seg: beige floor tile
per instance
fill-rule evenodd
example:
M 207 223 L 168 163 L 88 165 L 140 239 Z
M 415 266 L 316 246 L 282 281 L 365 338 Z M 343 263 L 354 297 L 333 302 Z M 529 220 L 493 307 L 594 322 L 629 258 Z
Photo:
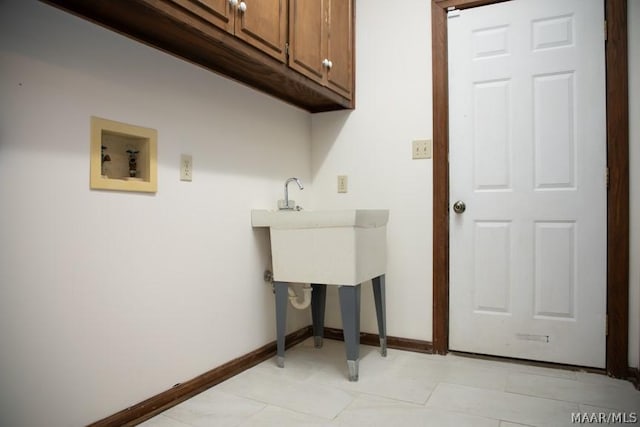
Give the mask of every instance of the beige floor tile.
M 233 427 L 238 425 L 243 421 L 254 414 L 262 410 L 266 405 L 263 403 L 221 392 L 215 389 L 210 389 L 164 412 L 163 415 L 170 418 L 195 427 L 207 427 L 213 425 L 220 427 Z
M 162 414 L 150 419 L 138 425 L 144 427 L 193 427 L 190 425 L 168 417 Z
M 239 427 L 329 427 L 333 425 L 330 420 L 305 414 L 278 407 L 268 406 L 266 408 L 243 422 Z
M 353 400 L 354 396 L 348 392 L 321 384 L 311 382 L 299 381 L 289 378 L 284 375 L 278 375 L 258 370 L 249 370 L 220 384 L 216 388 L 221 391 L 276 406 L 328 419 L 332 419 L 346 407 Z
M 440 383 L 436 388 L 427 402 L 426 407 L 498 419 L 511 422 L 543 427 L 552 426 L 572 426 L 570 414 L 578 410 L 578 405 L 573 403 L 484 389 L 444 383 Z
M 567 379 L 519 373 L 512 373 L 508 380 L 507 391 L 524 395 L 543 397 L 548 398 L 627 411 L 640 410 L 640 392 L 634 390 L 630 383 L 624 381 L 612 382 L 600 382 L 588 383 Z
M 344 342 L 325 340 L 322 348 L 315 349 L 310 339 L 285 352 L 285 368 L 277 368 L 274 357 L 236 376 L 142 424 L 146 427 L 261 426 L 311 426 L 374 427 L 378 426 L 437 427 L 456 426 L 499 427 L 575 426 L 571 414 L 588 413 L 622 413 L 629 422 L 640 412 L 640 394 L 630 383 L 596 374 L 467 357 L 451 354 L 444 356 L 415 353 L 390 349 L 387 357 L 381 357 L 378 347 L 360 346 L 360 378 L 358 382 L 348 382 Z M 634 425 L 627 423 L 613 423 L 612 425 Z
M 414 405 L 373 396 L 360 396 L 336 418 L 335 425 L 345 427 L 361 426 L 374 427 L 405 426 L 436 427 L 498 427 L 499 420 L 427 408 L 421 405 Z

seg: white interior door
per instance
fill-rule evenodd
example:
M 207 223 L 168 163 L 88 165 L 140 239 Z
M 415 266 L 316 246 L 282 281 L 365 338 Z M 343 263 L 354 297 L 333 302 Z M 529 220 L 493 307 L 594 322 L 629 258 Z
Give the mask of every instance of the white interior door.
M 515 0 L 494 5 L 450 12 L 448 18 L 450 121 L 450 349 L 455 350 L 596 367 L 605 367 L 606 275 L 606 142 L 605 115 L 604 5 L 602 0 Z M 454 213 L 453 204 L 460 199 L 467 205 L 464 213 Z

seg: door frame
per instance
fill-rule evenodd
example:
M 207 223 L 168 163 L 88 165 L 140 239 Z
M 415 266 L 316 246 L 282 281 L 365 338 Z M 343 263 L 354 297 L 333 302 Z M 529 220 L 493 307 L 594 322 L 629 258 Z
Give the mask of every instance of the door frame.
M 629 169 L 628 156 L 629 150 L 627 18 L 627 0 L 604 0 L 607 38 L 605 45 L 606 79 L 606 111 L 608 184 L 607 201 L 607 309 L 606 370 L 608 374 L 619 378 L 626 377 L 628 372 L 629 272 Z M 449 168 L 448 162 L 449 146 L 448 54 L 447 35 L 447 8 L 452 7 L 463 9 L 498 3 L 510 0 L 431 0 L 432 36 L 433 127 L 433 352 L 439 354 L 446 354 L 449 349 Z

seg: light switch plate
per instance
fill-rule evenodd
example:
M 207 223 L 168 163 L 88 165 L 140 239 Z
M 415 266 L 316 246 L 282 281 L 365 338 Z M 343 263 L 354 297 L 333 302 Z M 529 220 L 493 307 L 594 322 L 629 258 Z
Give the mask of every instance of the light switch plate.
M 180 179 L 182 181 L 192 181 L 193 166 L 192 161 L 192 156 L 183 154 L 181 156 Z
M 420 140 L 416 140 L 412 141 L 412 159 L 430 159 L 432 156 L 432 139 L 422 139 Z
M 348 177 L 345 175 L 338 175 L 337 180 L 338 186 L 337 184 L 338 189 L 338 193 L 347 193 L 348 191 Z

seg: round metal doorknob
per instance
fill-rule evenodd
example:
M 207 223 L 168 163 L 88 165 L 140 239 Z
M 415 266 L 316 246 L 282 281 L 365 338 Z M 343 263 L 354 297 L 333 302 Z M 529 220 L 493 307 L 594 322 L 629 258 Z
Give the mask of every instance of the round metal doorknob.
M 453 209 L 455 213 L 460 214 L 465 212 L 466 208 L 466 206 L 464 202 L 462 201 L 456 201 L 453 206 Z
M 238 10 L 241 12 L 245 12 L 247 10 L 247 6 L 245 2 L 243 1 L 241 1 L 238 6 Z

